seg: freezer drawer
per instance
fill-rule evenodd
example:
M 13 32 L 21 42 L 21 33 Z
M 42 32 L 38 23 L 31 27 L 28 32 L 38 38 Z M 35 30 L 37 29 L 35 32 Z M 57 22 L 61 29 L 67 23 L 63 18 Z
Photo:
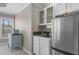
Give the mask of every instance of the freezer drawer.
M 55 50 L 55 55 L 66 55 L 66 54 L 56 51 Z
M 66 51 L 53 47 L 52 48 L 52 55 L 75 55 L 72 53 L 70 53 Z

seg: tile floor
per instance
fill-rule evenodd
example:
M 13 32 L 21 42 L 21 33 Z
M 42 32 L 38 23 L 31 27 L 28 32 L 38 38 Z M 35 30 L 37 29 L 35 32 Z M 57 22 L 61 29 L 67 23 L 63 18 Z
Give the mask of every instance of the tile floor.
M 27 54 L 24 50 L 20 49 L 17 49 L 13 50 L 13 51 L 12 53 L 10 48 L 8 48 L 8 46 L 7 42 L 5 43 L 0 43 L 0 55 L 27 55 Z

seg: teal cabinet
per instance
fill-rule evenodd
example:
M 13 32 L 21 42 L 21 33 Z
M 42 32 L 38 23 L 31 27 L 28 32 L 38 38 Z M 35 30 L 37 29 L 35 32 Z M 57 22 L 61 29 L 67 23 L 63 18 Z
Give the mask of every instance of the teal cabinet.
M 13 35 L 9 36 L 9 41 L 8 39 L 9 47 L 12 48 L 22 48 L 22 35 L 20 34 L 11 34 Z

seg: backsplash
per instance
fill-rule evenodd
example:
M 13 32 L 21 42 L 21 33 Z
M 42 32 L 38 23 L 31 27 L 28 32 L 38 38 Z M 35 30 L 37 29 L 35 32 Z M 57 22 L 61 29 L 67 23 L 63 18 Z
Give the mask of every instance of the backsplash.
M 38 32 L 39 31 L 51 32 L 51 28 L 46 28 L 46 26 L 39 26 L 38 28 Z

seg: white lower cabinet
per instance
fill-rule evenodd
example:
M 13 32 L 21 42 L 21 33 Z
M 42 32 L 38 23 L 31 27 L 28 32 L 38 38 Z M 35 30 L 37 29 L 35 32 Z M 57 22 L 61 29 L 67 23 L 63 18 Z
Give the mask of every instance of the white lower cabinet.
M 50 42 L 49 44 L 50 39 L 48 38 L 40 37 L 40 55 L 49 55 L 50 53 Z
M 42 37 L 34 36 L 33 39 L 33 53 L 35 53 L 37 55 L 49 55 L 50 53 L 50 38 Z
M 33 36 L 33 53 L 36 53 L 34 54 L 39 55 L 39 37 L 37 36 Z

